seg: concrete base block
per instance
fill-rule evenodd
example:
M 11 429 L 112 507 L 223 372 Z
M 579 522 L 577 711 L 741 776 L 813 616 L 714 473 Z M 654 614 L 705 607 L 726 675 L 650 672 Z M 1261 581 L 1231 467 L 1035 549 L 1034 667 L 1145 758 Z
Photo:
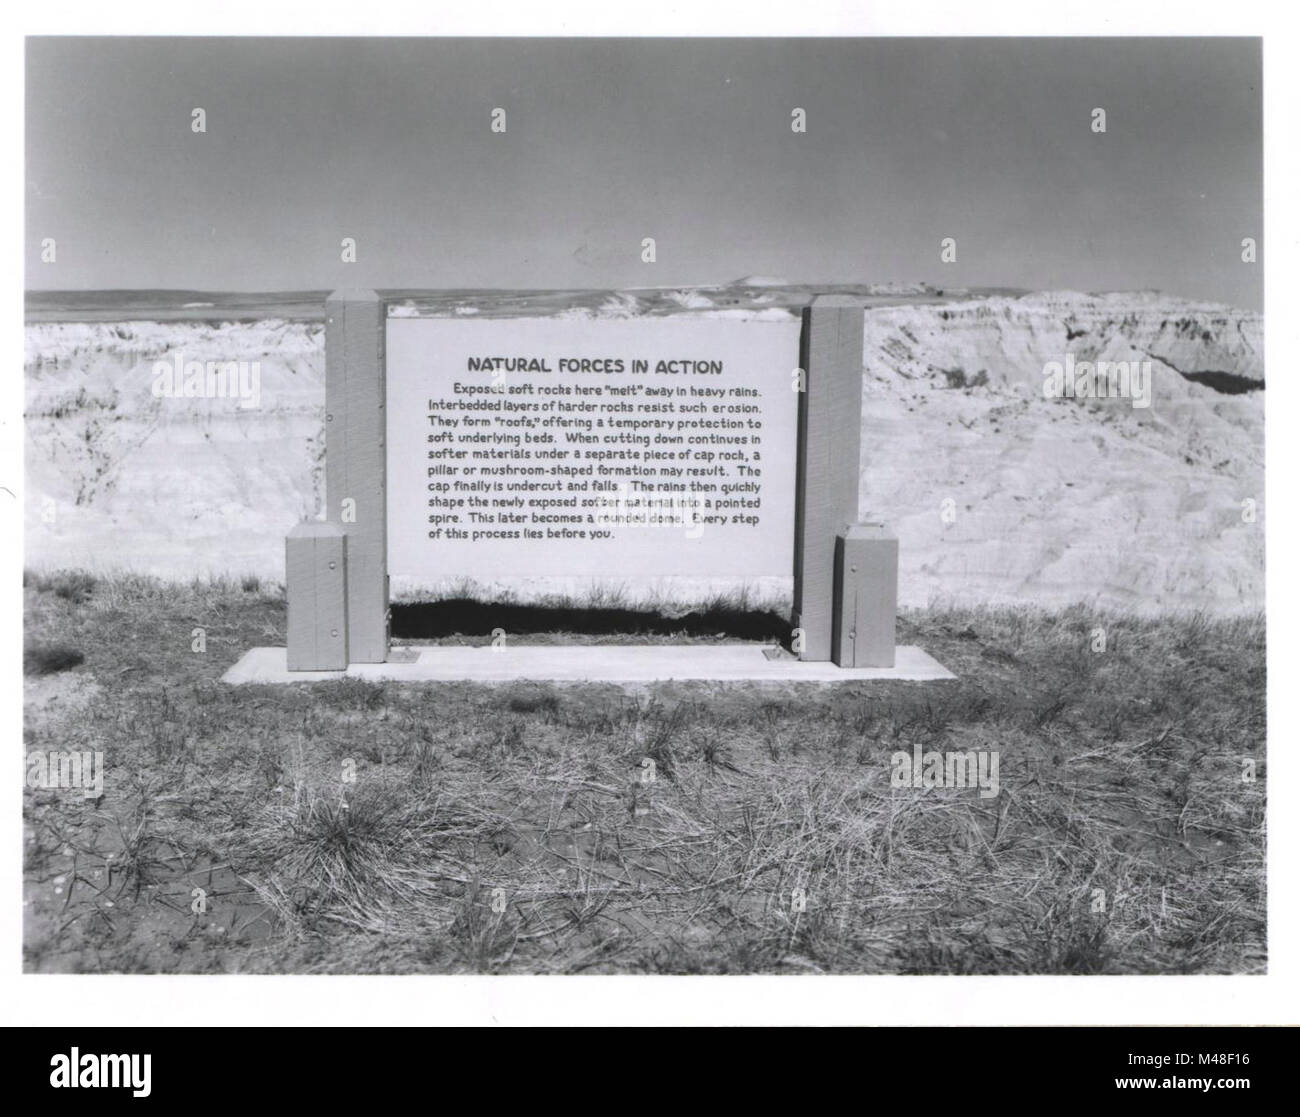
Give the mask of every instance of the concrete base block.
M 898 541 L 896 535 L 881 523 L 863 523 L 849 526 L 836 538 L 834 565 L 834 607 L 831 658 L 840 667 L 866 667 L 886 668 L 894 666 L 898 573 Z
M 290 671 L 344 670 L 348 664 L 347 596 L 346 587 L 346 537 L 340 525 L 329 523 L 302 523 L 293 528 L 286 539 L 286 568 L 287 630 L 286 668 Z

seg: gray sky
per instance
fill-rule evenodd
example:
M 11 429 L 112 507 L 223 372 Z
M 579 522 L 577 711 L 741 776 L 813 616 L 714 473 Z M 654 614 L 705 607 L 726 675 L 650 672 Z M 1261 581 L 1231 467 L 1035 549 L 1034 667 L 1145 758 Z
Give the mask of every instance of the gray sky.
M 263 290 L 343 287 L 603 287 L 717 283 L 756 273 L 813 283 L 926 280 L 937 284 L 1089 289 L 1153 288 L 1262 308 L 1262 128 L 1258 39 L 890 40 L 29 39 L 27 54 L 27 272 L 29 288 L 175 288 Z M 1241 263 L 1242 237 L 1260 240 L 1260 264 Z M 957 262 L 940 263 L 940 238 L 957 238 Z M 42 238 L 57 239 L 57 264 L 40 263 Z M 357 263 L 340 261 L 342 237 L 357 238 Z M 658 262 L 641 262 L 641 238 L 656 238 Z M 506 134 L 490 131 L 492 108 L 507 110 Z M 792 108 L 807 110 L 807 133 L 791 132 Z M 1106 134 L 1090 130 L 1093 108 L 1107 110 Z M 207 111 L 206 134 L 190 131 L 194 107 Z

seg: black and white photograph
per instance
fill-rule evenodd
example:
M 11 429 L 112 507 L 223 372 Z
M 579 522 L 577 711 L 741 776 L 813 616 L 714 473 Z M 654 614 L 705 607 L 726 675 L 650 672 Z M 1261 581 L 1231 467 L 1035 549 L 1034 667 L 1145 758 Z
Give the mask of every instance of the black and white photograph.
M 1072 979 L 1040 989 L 1098 989 L 1091 979 L 1162 978 L 1157 997 L 1210 975 L 1264 987 L 1284 946 L 1270 920 L 1270 755 L 1266 693 L 1265 40 L 1258 34 L 1192 34 L 1169 14 L 1162 34 L 786 33 L 588 33 L 574 24 L 543 34 L 361 32 L 65 33 L 22 36 L 22 390 L 9 413 L 22 477 L 5 482 L 21 579 L 21 961 L 27 990 L 120 977 L 548 978 L 546 1000 L 579 996 L 587 978 L 746 977 L 784 999 L 813 979 L 940 978 L 959 996 L 984 978 Z

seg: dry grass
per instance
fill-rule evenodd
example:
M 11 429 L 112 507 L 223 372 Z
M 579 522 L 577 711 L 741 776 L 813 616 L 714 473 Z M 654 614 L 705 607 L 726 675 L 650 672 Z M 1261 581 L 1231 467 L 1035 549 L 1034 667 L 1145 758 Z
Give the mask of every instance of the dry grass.
M 1264 628 L 1262 619 L 1138 618 L 1076 610 L 942 610 L 906 615 L 901 637 L 925 647 L 960 676 L 958 682 L 786 686 L 674 684 L 648 688 L 373 684 L 353 680 L 293 687 L 228 688 L 216 680 L 249 645 L 283 642 L 283 600 L 254 582 L 167 584 L 61 575 L 28 581 L 28 637 L 83 652 L 85 664 L 33 683 L 27 707 L 27 750 L 99 749 L 109 765 L 102 801 L 71 791 L 27 790 L 27 968 L 42 971 L 873 973 L 1257 973 L 1265 967 L 1264 826 Z M 890 753 L 915 746 L 998 751 L 1001 793 L 890 787 Z M 194 628 L 205 629 L 206 651 L 191 652 Z M 1096 629 L 1105 628 L 1106 651 L 1092 652 Z

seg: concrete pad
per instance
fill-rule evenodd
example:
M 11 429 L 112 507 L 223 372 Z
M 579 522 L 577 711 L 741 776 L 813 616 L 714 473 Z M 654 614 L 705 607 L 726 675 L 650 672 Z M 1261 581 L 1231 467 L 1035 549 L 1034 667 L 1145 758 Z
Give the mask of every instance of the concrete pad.
M 825 683 L 898 680 L 917 681 L 955 679 L 951 673 L 920 648 L 899 646 L 894 668 L 840 668 L 829 662 L 802 662 L 791 657 L 767 658 L 761 645 L 517 645 L 500 648 L 444 645 L 420 648 L 412 662 L 406 648 L 406 661 L 351 665 L 346 671 L 288 671 L 285 648 L 262 647 L 249 650 L 222 678 L 230 684 L 308 682 L 354 678 L 414 682 L 467 681 L 489 683 L 520 681 L 638 683 L 673 680 L 810 682 Z

